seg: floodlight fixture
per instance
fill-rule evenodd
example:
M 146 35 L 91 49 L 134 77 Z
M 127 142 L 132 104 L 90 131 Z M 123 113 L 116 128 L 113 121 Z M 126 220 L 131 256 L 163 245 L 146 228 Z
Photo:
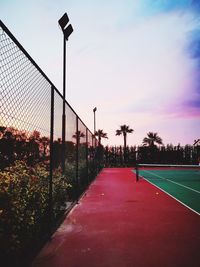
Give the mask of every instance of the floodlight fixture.
M 69 21 L 69 19 L 67 13 L 63 13 L 65 14 L 58 20 L 59 25 L 61 26 L 62 30 L 64 30 L 64 28 L 65 28 Z
M 69 24 L 63 31 L 65 39 L 68 40 L 68 38 L 71 34 L 73 32 L 73 28 L 71 24 Z

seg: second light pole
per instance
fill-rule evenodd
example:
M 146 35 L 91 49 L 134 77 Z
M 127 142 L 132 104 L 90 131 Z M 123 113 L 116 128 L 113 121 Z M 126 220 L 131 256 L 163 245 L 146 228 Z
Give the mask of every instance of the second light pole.
M 62 171 L 64 174 L 65 170 L 65 135 L 66 129 L 65 131 L 66 125 L 66 118 L 65 109 L 66 91 L 66 41 L 68 41 L 68 37 L 70 36 L 73 31 L 73 28 L 71 24 L 67 25 L 69 21 L 69 19 L 67 13 L 65 13 L 59 20 L 58 22 L 62 30 L 63 34 L 63 105 L 62 124 Z
M 95 113 L 97 110 L 96 106 L 93 110 L 94 114 L 94 135 L 95 137 L 96 129 L 96 118 Z

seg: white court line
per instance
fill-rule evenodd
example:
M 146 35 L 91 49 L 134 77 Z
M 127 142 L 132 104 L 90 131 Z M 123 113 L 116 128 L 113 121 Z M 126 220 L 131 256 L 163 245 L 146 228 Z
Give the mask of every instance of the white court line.
M 166 180 L 170 182 L 178 185 L 190 190 L 200 194 L 200 191 L 194 189 L 187 186 L 181 184 L 177 182 L 175 182 L 172 180 L 170 180 L 161 176 L 156 174 L 149 171 L 143 170 L 144 171 L 158 177 L 164 180 Z
M 200 213 L 190 207 L 175 197 L 169 193 L 167 192 L 163 189 L 151 182 L 147 179 L 142 176 L 139 177 L 141 177 L 148 182 L 157 188 L 171 197 L 186 207 L 198 215 L 200 215 Z

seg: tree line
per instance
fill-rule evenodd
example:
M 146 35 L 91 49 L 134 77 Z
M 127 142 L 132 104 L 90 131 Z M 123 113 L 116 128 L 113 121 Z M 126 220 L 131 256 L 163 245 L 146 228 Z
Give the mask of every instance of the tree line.
M 19 130 L 13 127 L 4 127 L 0 126 L 0 171 L 7 167 L 14 164 L 15 160 L 21 160 L 25 161 L 29 165 L 33 165 L 39 162 L 46 162 L 49 166 L 50 154 L 50 138 L 47 136 L 42 136 L 40 132 L 35 130 L 32 132 L 30 132 Z M 65 156 L 70 163 L 76 160 L 76 156 L 77 148 L 78 146 L 79 160 L 85 157 L 86 151 L 85 153 L 86 147 L 85 134 L 79 131 L 73 134 L 71 138 L 75 141 L 66 141 L 65 144 L 66 155 Z M 62 142 L 61 138 L 56 138 L 53 143 L 53 155 L 54 153 L 53 161 L 53 165 L 55 169 L 60 165 L 62 156 Z
M 186 164 L 197 164 L 200 153 L 200 148 L 187 145 L 183 147 L 179 145 L 175 146 L 169 144 L 164 147 L 162 139 L 157 133 L 151 132 L 147 133 L 147 136 L 143 138 L 143 143 L 139 146 L 127 146 L 127 135 L 135 131 L 126 125 L 121 125 L 119 129 L 116 130 L 116 136 L 123 135 L 123 146 L 115 147 L 102 147 L 101 142 L 102 138 L 108 138 L 107 134 L 101 128 L 95 132 L 95 135 L 98 139 L 96 151 L 91 144 L 86 144 L 86 134 L 80 131 L 75 132 L 72 136 L 73 141 L 66 141 L 65 144 L 66 157 L 68 162 L 72 164 L 76 161 L 76 156 L 77 148 L 78 146 L 79 158 L 84 160 L 96 157 L 101 166 L 127 166 L 135 164 L 137 161 L 141 163 L 163 163 Z M 50 139 L 46 136 L 41 136 L 41 133 L 35 130 L 31 133 L 24 131 L 18 130 L 12 127 L 0 127 L 0 168 L 1 170 L 8 166 L 13 164 L 15 160 L 25 160 L 29 165 L 33 165 L 41 161 L 49 161 L 50 155 Z M 53 165 L 56 169 L 60 165 L 62 156 L 62 140 L 59 138 L 53 142 L 53 152 L 55 156 L 53 158 Z M 86 154 L 86 148 L 88 149 Z
M 189 145 L 182 146 L 179 144 L 175 146 L 171 144 L 164 145 L 161 137 L 155 132 L 148 132 L 146 137 L 144 137 L 141 146 L 127 146 L 127 134 L 133 133 L 135 131 L 127 125 L 121 125 L 119 129 L 116 130 L 116 135 L 118 136 L 122 135 L 124 144 L 123 147 L 121 146 L 116 147 L 116 146 L 105 147 L 104 152 L 104 159 L 103 159 L 105 166 L 109 167 L 116 166 L 133 166 L 136 162 L 141 163 L 149 163 L 172 164 L 198 164 L 200 155 L 200 147 L 196 147 Z M 103 130 L 98 130 L 95 134 L 98 138 L 101 144 L 101 138 L 108 138 L 107 133 L 104 133 Z

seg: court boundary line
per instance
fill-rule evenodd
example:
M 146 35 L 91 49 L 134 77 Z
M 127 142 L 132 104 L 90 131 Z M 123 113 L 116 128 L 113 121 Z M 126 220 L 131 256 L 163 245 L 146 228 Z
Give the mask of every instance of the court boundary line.
M 193 209 L 186 204 L 181 201 L 169 193 L 165 191 L 165 190 L 154 184 L 147 179 L 142 176 L 139 176 L 142 178 L 146 181 L 150 183 L 152 185 L 159 189 L 159 190 L 163 192 L 178 202 L 187 208 L 195 213 L 200 216 L 200 213 L 197 211 Z
M 143 167 L 172 167 L 187 168 L 191 168 L 196 167 L 198 170 L 200 167 L 200 165 L 187 165 L 189 164 L 185 165 L 169 164 L 153 164 L 155 163 L 151 164 L 144 164 L 142 163 L 137 165 L 140 167 L 141 165 L 141 167 L 145 166 Z
M 142 170 L 144 171 L 160 178 L 164 180 L 166 180 L 170 182 L 183 187 L 187 189 L 195 192 L 200 194 L 200 191 L 194 189 L 187 186 L 181 184 L 172 180 L 165 178 L 159 175 L 146 170 Z

